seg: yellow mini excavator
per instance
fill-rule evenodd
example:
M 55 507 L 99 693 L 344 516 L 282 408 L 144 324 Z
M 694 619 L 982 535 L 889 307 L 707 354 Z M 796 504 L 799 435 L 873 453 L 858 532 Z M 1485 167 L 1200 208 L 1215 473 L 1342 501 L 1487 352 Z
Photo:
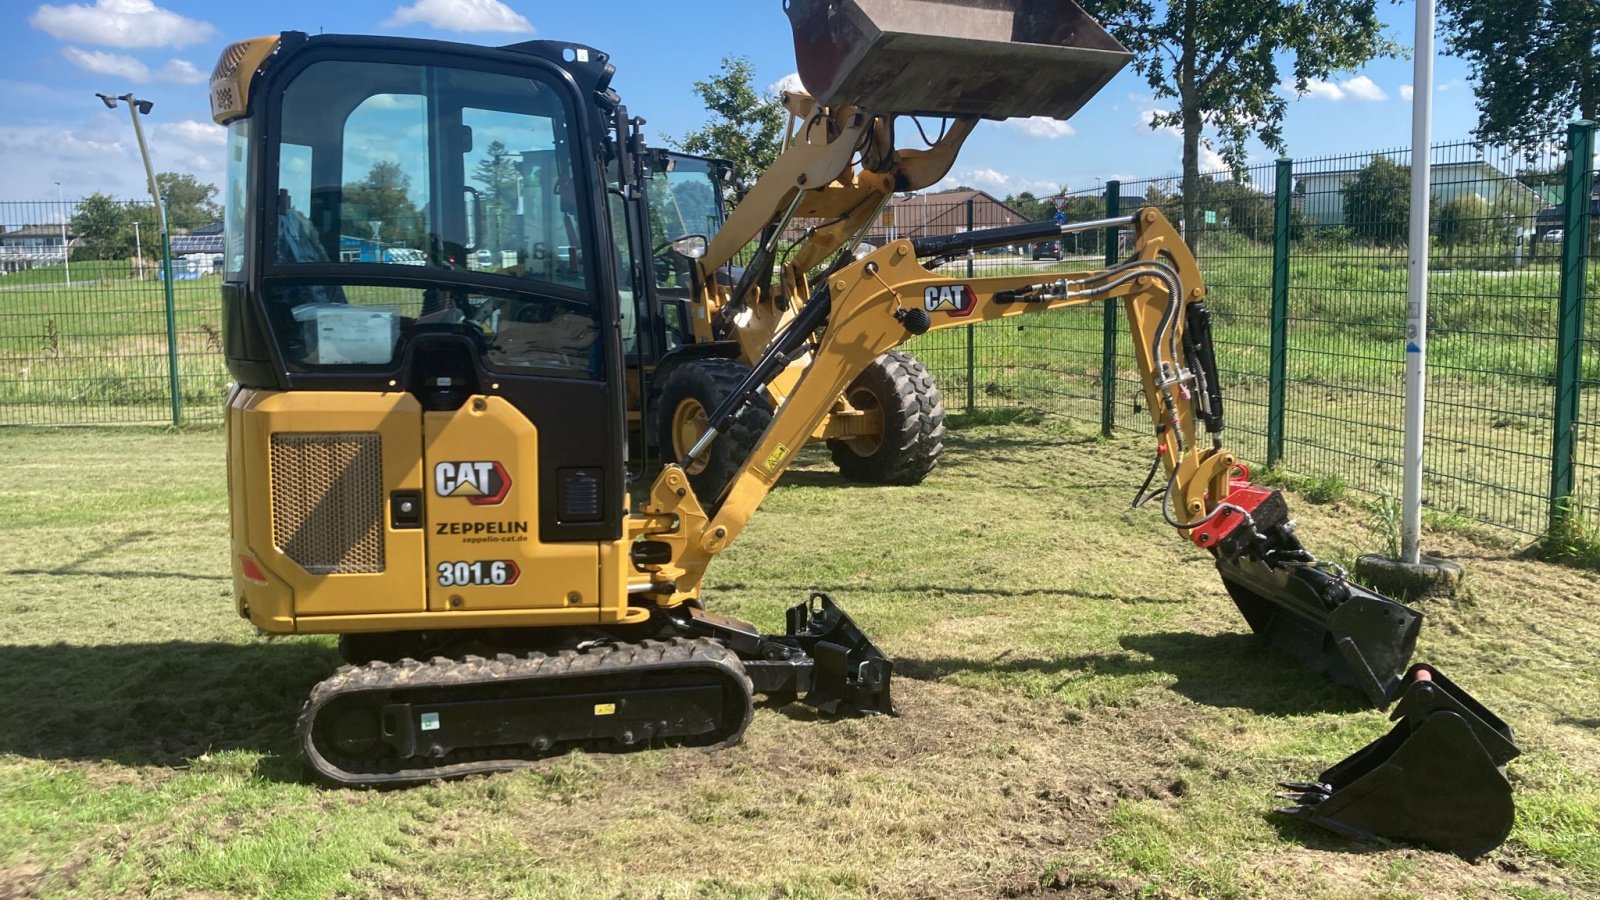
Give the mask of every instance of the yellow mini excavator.
M 1157 210 L 1067 226 L 1039 223 L 857 247 L 890 194 L 938 182 L 981 117 L 1072 116 L 1128 59 L 1122 47 L 1069 0 L 787 0 L 804 85 L 784 99 L 797 123 L 787 149 L 729 215 L 702 217 L 717 233 L 678 235 L 665 247 L 650 226 L 652 186 L 671 160 L 649 149 L 613 89 L 609 57 L 589 46 L 544 40 L 493 48 L 408 39 L 284 33 L 228 46 L 210 81 L 213 117 L 228 128 L 224 345 L 234 387 L 227 408 L 232 564 L 239 613 L 268 634 L 337 634 L 348 665 L 313 689 L 297 728 L 311 770 L 335 785 L 390 785 L 510 769 L 571 749 L 736 743 L 752 716 L 752 693 L 796 699 L 831 714 L 891 713 L 891 663 L 829 598 L 816 594 L 791 609 L 782 635 L 705 610 L 701 588 L 708 564 L 734 541 L 804 444 L 825 431 L 863 375 L 888 359 L 884 377 L 909 378 L 918 368 L 897 347 L 925 332 L 1113 299 L 1124 305 L 1155 434 L 1150 501 L 1177 532 L 1211 555 L 1251 628 L 1384 705 L 1404 693 L 1396 733 L 1315 782 L 1294 784 L 1295 816 L 1348 833 L 1407 837 L 1470 855 L 1497 844 L 1510 824 L 1510 731 L 1443 677 L 1407 671 L 1421 619 L 1418 612 L 1355 584 L 1300 546 L 1280 493 L 1256 486 L 1222 440 L 1224 414 L 1202 277 L 1187 246 Z M 1128 259 L 1098 271 L 961 279 L 939 273 L 939 264 L 978 249 L 1114 226 L 1132 232 Z M 628 395 L 670 411 L 680 457 L 650 474 L 628 460 Z M 913 114 L 946 118 L 943 135 L 922 150 L 896 147 L 896 122 Z M 734 246 L 760 235 L 755 260 L 734 278 L 721 267 Z M 714 180 L 691 163 L 676 171 L 710 209 Z M 775 267 L 776 238 L 796 218 L 814 223 Z M 696 478 L 697 465 L 721 452 L 725 478 Z

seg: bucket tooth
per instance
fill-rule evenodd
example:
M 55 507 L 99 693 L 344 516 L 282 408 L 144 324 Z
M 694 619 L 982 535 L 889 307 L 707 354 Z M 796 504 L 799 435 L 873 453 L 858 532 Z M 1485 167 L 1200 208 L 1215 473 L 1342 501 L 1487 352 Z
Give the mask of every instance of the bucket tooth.
M 1063 119 L 1071 117 L 1131 59 L 1129 52 L 1072 0 L 789 0 L 786 6 L 793 30 L 799 77 L 809 93 L 826 106 L 858 106 L 874 113 L 1003 118 L 1041 116 Z
M 1315 782 L 1279 782 L 1289 793 L 1277 795 L 1294 803 L 1276 812 L 1360 840 L 1384 839 L 1425 845 L 1471 859 L 1493 850 L 1508 836 L 1514 821 L 1514 801 L 1503 766 L 1520 754 L 1509 726 L 1431 666 L 1417 665 L 1405 679 L 1403 694 L 1391 717 L 1397 723 L 1391 731 L 1322 773 Z

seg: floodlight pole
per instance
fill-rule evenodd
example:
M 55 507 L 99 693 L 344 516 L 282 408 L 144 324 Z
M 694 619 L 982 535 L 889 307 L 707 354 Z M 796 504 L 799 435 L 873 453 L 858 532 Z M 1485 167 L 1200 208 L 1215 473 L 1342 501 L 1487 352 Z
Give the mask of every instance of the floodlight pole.
M 1430 254 L 1431 144 L 1435 0 L 1416 0 L 1413 94 L 1413 110 L 1408 300 L 1405 353 L 1404 465 L 1401 534 L 1401 562 L 1419 564 L 1423 478 L 1428 290 L 1428 270 Z
M 64 284 L 70 287 L 70 244 L 67 224 L 70 217 L 65 206 L 63 187 L 60 181 L 54 182 L 58 189 L 58 205 L 61 209 L 63 217 L 62 224 L 62 230 L 64 273 Z
M 149 191 L 158 214 L 159 229 L 162 255 L 162 272 L 168 345 L 169 386 L 172 423 L 175 427 L 182 422 L 182 408 L 176 328 L 170 233 L 165 199 L 161 194 L 142 129 L 140 115 L 149 113 L 153 105 L 150 101 L 139 101 L 131 92 L 113 98 L 104 94 L 97 95 L 108 107 L 115 108 L 117 101 L 125 102 L 128 106 L 147 179 Z

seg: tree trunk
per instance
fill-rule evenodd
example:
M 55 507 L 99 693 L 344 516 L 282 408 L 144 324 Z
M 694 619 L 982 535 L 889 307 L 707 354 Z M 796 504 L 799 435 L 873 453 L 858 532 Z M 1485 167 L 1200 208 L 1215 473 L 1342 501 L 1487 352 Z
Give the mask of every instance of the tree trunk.
M 1196 102 L 1186 100 L 1183 107 L 1182 204 L 1182 215 L 1185 241 L 1193 250 L 1197 245 L 1200 227 L 1198 155 L 1202 129 L 1202 120 Z
M 1184 5 L 1183 44 L 1177 73 L 1179 90 L 1183 148 L 1182 163 L 1182 224 L 1185 241 L 1192 250 L 1198 244 L 1198 153 L 1203 123 L 1196 88 L 1196 80 L 1197 0 L 1186 0 Z

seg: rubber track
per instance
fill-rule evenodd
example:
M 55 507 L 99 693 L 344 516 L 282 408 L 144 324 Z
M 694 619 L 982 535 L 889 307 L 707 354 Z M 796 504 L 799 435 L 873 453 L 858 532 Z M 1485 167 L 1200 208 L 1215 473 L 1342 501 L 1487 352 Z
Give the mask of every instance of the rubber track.
M 297 734 L 304 759 L 318 780 L 339 786 L 395 786 L 524 768 L 543 758 L 564 753 L 583 742 L 559 743 L 543 752 L 505 758 L 477 758 L 485 750 L 457 750 L 436 763 L 418 766 L 419 759 L 401 760 L 393 756 L 370 760 L 379 771 L 352 772 L 342 769 L 318 752 L 312 744 L 312 729 L 316 715 L 337 697 L 353 693 L 378 692 L 403 695 L 404 691 L 468 686 L 480 683 L 602 677 L 609 672 L 636 673 L 684 668 L 718 669 L 745 694 L 744 716 L 720 738 L 696 746 L 722 747 L 738 743 L 753 714 L 751 683 L 739 659 L 723 645 L 708 638 L 675 638 L 634 643 L 614 643 L 583 650 L 568 650 L 553 654 L 533 653 L 522 656 L 501 653 L 491 660 L 477 655 L 454 659 L 436 657 L 426 664 L 408 658 L 395 663 L 376 661 L 363 666 L 345 666 L 314 687 L 297 721 Z
M 879 357 L 857 382 L 876 378 L 894 394 L 883 410 L 884 442 L 871 457 L 861 457 L 843 440 L 828 441 L 833 461 L 845 477 L 854 481 L 884 484 L 913 485 L 921 483 L 937 465 L 943 450 L 945 411 L 940 390 L 924 364 L 911 355 L 899 350 L 890 350 Z

